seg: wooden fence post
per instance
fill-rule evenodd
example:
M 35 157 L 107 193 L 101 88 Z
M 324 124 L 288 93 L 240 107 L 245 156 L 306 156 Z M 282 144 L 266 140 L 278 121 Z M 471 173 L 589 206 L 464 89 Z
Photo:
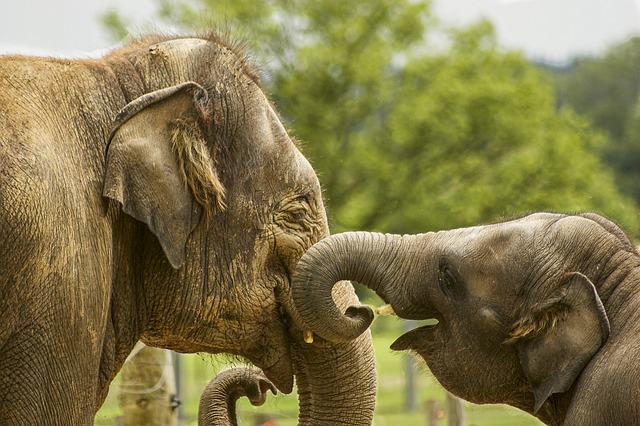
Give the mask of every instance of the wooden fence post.
M 123 414 L 122 425 L 127 426 L 143 425 L 152 426 L 177 426 L 178 422 L 176 409 L 173 399 L 176 393 L 176 385 L 171 352 L 157 348 L 148 347 L 138 343 L 132 354 L 124 365 L 121 371 L 121 383 L 120 404 Z
M 441 411 L 439 407 L 438 401 L 430 399 L 425 402 L 426 420 L 426 426 L 440 426 Z
M 456 397 L 448 392 L 446 392 L 446 401 L 445 408 L 447 415 L 448 420 L 447 422 L 448 426 L 465 426 L 466 422 L 466 413 L 464 403 L 464 401 Z

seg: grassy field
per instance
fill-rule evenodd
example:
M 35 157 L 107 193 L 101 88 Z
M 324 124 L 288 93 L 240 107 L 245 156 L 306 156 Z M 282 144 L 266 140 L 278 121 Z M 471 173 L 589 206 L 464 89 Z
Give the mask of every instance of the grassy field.
M 445 393 L 425 366 L 420 366 L 413 376 L 417 392 L 417 409 L 409 413 L 406 409 L 406 375 L 407 366 L 406 355 L 390 351 L 389 346 L 399 334 L 398 327 L 392 323 L 393 319 L 389 318 L 382 321 L 377 320 L 374 340 L 378 378 L 379 384 L 374 422 L 374 426 L 426 425 L 426 401 L 433 401 L 440 407 L 444 407 Z M 197 406 L 200 394 L 209 380 L 227 365 L 224 358 L 219 357 L 192 355 L 181 355 L 182 383 L 184 388 L 181 396 L 182 404 L 181 408 L 185 426 L 196 425 Z M 241 425 L 254 426 L 258 418 L 273 418 L 278 426 L 289 426 L 297 424 L 297 399 L 295 394 L 274 396 L 270 394 L 267 402 L 261 407 L 253 407 L 244 399 L 238 405 Z M 484 426 L 520 425 L 525 426 L 542 425 L 536 419 L 514 408 L 498 405 L 476 405 L 466 403 L 467 425 Z M 104 405 L 96 417 L 95 425 L 113 425 L 116 417 L 120 415 L 117 396 L 119 383 L 118 377 L 112 384 L 110 393 Z M 446 412 L 443 417 L 441 424 L 446 425 Z

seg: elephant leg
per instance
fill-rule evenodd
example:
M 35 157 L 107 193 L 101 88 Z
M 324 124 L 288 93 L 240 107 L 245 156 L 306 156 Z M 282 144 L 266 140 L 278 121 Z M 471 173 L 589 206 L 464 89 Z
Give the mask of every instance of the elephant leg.
M 50 337 L 55 334 L 44 326 L 34 324 L 13 335 L 0 351 L 0 423 L 4 425 L 46 424 L 55 425 L 86 425 L 93 424 L 93 418 L 97 408 L 94 396 L 97 390 L 96 384 L 86 372 L 94 371 L 96 378 L 98 370 L 97 355 L 92 357 L 87 349 L 89 345 L 80 337 L 74 346 L 65 345 L 66 351 L 60 348 L 60 343 Z M 85 395 L 81 398 L 72 398 L 73 404 L 66 403 L 73 395 Z M 19 371 L 21 374 L 4 374 L 9 371 Z M 57 363 L 52 363 L 50 359 L 55 359 Z

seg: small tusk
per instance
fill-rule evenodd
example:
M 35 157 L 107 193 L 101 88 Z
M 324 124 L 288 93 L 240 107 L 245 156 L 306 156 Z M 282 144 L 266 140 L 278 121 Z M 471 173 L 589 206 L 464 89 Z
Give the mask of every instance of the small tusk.
M 304 330 L 303 335 L 304 342 L 309 344 L 313 343 L 314 340 L 313 333 L 312 331 L 305 331 Z
M 379 315 L 383 315 L 387 314 L 391 315 L 395 315 L 395 313 L 391 304 L 386 304 L 382 306 L 381 306 L 376 309 L 376 313 Z

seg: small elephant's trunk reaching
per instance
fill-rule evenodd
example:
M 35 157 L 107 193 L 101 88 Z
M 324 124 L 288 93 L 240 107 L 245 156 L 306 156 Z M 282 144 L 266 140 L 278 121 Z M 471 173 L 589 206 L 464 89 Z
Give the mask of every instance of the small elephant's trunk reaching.
M 404 318 L 412 318 L 421 307 L 413 305 L 400 297 L 398 289 L 406 286 L 403 282 L 399 282 L 395 271 L 399 270 L 398 266 L 406 262 L 407 245 L 418 236 L 405 236 L 364 232 L 349 232 L 331 236 L 321 241 L 308 250 L 297 265 L 292 281 L 292 295 L 301 319 L 314 333 L 327 340 L 335 342 L 352 340 L 368 328 L 374 317 L 373 311 L 367 306 L 349 306 L 344 313 L 339 311 L 332 298 L 332 289 L 334 284 L 342 280 L 353 280 L 365 285 L 375 291 L 388 305 L 381 313 L 396 312 Z

